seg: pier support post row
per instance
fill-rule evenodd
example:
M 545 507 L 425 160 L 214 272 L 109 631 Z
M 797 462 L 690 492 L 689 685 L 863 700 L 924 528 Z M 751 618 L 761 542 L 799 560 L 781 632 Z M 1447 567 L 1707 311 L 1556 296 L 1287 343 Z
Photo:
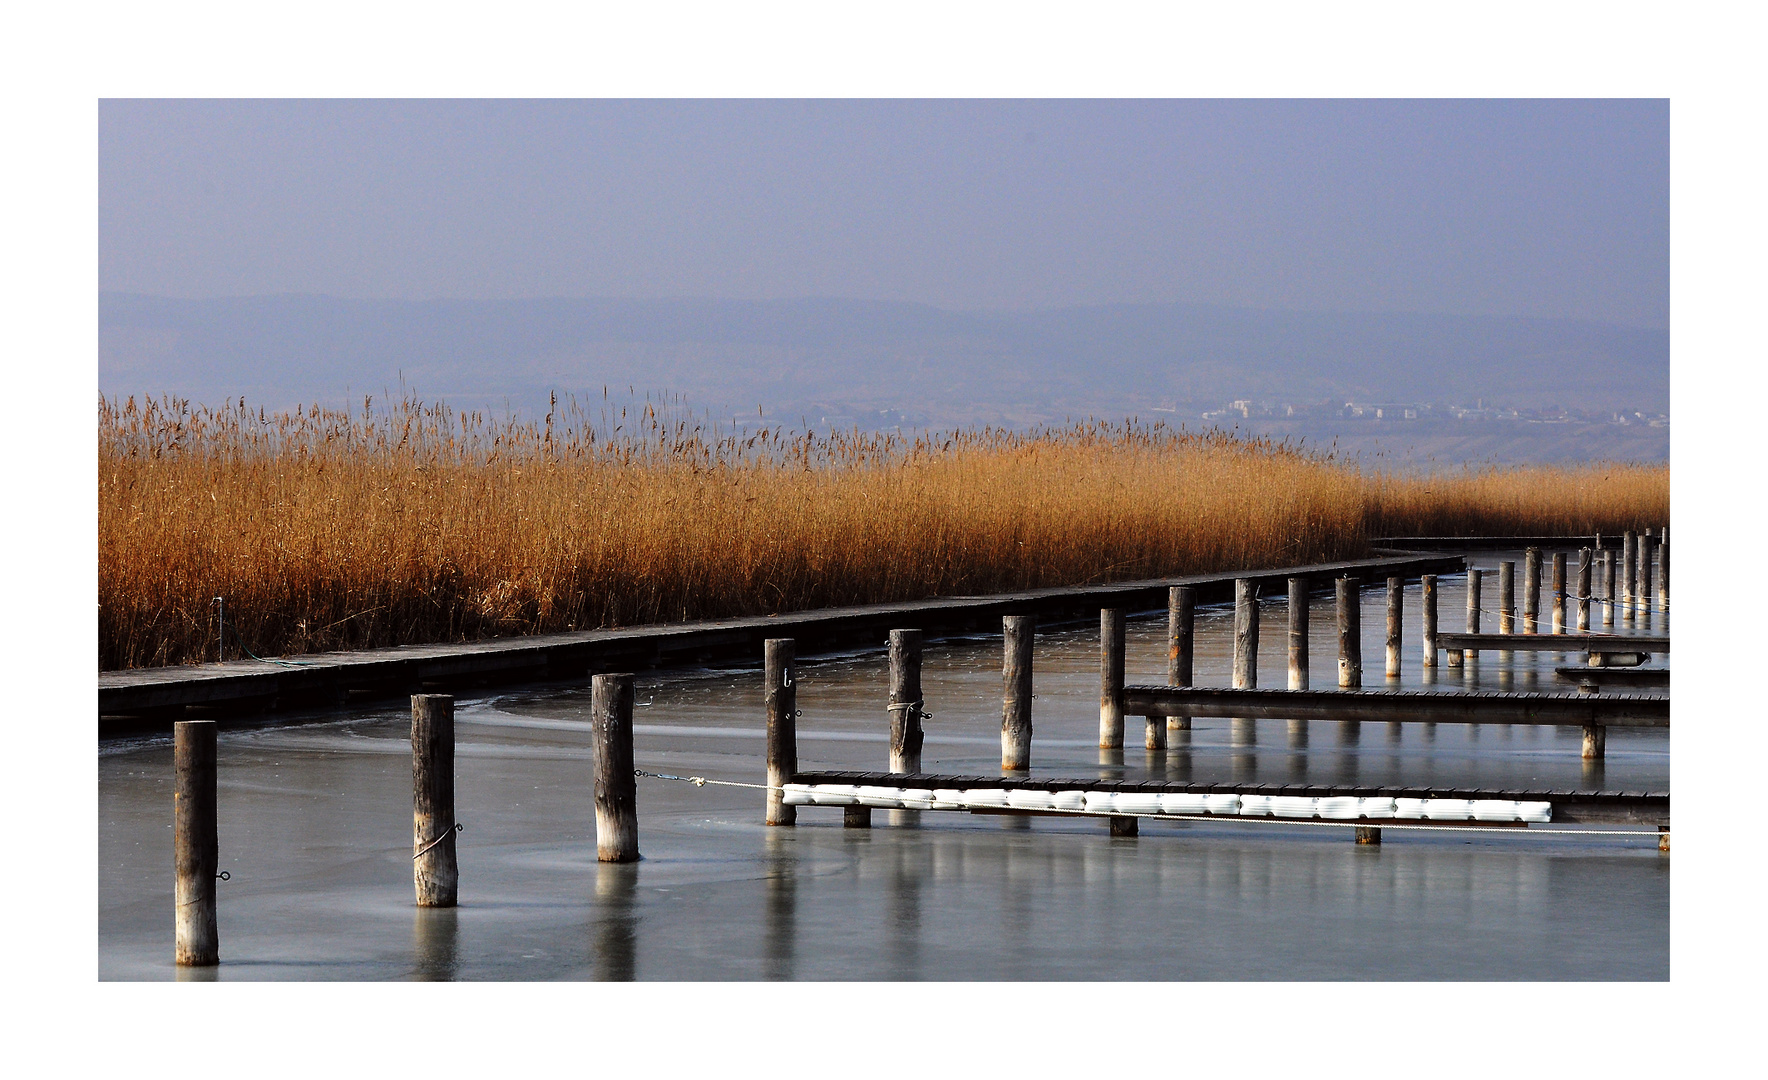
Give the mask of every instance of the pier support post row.
M 1589 548 L 1584 548 L 1579 551 L 1575 583 L 1577 595 L 1576 620 L 1576 630 L 1581 631 L 1589 631 L 1590 625 L 1591 580 L 1593 550 Z
M 894 774 L 921 773 L 923 734 L 922 722 L 924 701 L 922 690 L 922 631 L 918 629 L 892 629 L 889 636 L 890 684 L 888 706 L 890 721 L 890 742 L 889 771 Z
M 1637 551 L 1637 536 L 1630 530 L 1623 533 L 1623 550 L 1619 576 L 1620 580 L 1621 619 L 1625 622 L 1632 622 L 1634 613 L 1634 597 L 1633 590 L 1636 571 Z
M 1389 577 L 1387 581 L 1385 676 L 1391 679 L 1401 676 L 1401 647 L 1403 620 L 1403 578 Z
M 1602 558 L 1602 575 L 1604 584 L 1603 589 L 1602 624 L 1605 628 L 1615 626 L 1616 610 L 1616 568 L 1615 553 L 1611 550 L 1605 550 L 1601 552 Z
M 216 888 L 218 868 L 217 776 L 216 722 L 212 720 L 174 722 L 174 792 L 175 964 L 182 966 L 211 966 L 219 963 Z
M 1567 561 L 1565 551 L 1555 551 L 1551 558 L 1551 573 L 1550 586 L 1552 602 L 1551 617 L 1551 632 L 1556 635 L 1565 633 L 1566 621 L 1566 579 Z
M 1427 668 L 1436 668 L 1438 652 L 1437 637 L 1438 629 L 1437 576 L 1433 574 L 1422 575 L 1421 606 L 1422 634 L 1422 667 Z
M 1193 682 L 1193 654 L 1195 592 L 1193 588 L 1184 586 L 1171 586 L 1169 590 L 1168 633 L 1168 684 L 1172 686 L 1191 686 Z M 1189 731 L 1191 726 L 1190 716 L 1171 716 L 1165 719 L 1168 731 Z
M 1541 584 L 1541 550 L 1537 547 L 1525 548 L 1524 573 L 1523 621 L 1523 634 L 1537 634 Z
M 595 675 L 592 681 L 592 737 L 594 753 L 594 794 L 598 860 L 602 862 L 629 862 L 639 860 L 638 829 L 632 731 L 633 676 L 629 673 Z
M 413 828 L 413 875 L 417 907 L 453 907 L 457 905 L 458 868 L 456 847 L 454 697 L 442 694 L 417 694 L 410 697 L 414 811 Z
M 1255 689 L 1257 685 L 1257 657 L 1259 634 L 1259 619 L 1256 584 L 1251 579 L 1235 579 L 1235 610 L 1232 685 L 1233 689 Z
M 796 820 L 796 807 L 783 802 L 783 787 L 797 772 L 795 725 L 796 721 L 795 644 L 794 638 L 769 638 L 764 641 L 764 696 L 767 730 L 767 762 L 766 825 L 793 826 Z
M 1003 616 L 1004 647 L 1003 680 L 1002 769 L 1008 771 L 1029 770 L 1032 732 L 1033 664 L 1033 644 L 1035 633 L 1035 615 Z
M 1100 654 L 1099 749 L 1121 749 L 1123 745 L 1123 688 L 1125 676 L 1125 622 L 1123 609 L 1103 607 L 1100 611 Z
M 1336 619 L 1339 643 L 1338 684 L 1341 688 L 1355 688 L 1362 686 L 1362 671 L 1359 581 L 1349 576 L 1336 579 Z
M 1287 650 L 1288 671 L 1287 686 L 1292 690 L 1309 688 L 1309 614 L 1308 603 L 1309 581 L 1308 577 L 1290 577 L 1288 581 L 1288 627 Z

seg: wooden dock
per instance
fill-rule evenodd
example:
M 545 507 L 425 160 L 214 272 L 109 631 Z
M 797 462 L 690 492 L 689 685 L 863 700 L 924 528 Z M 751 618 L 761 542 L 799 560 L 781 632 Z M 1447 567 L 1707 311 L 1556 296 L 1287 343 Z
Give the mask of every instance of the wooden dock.
M 1508 800 L 1551 803 L 1553 825 L 1565 823 L 1669 825 L 1670 797 L 1668 792 L 1608 790 L 1584 791 L 1561 789 L 1534 791 L 1446 788 L 1385 787 L 1322 784 L 1147 781 L 1141 782 L 1070 778 L 1028 778 L 848 771 L 818 771 L 797 773 L 791 782 L 802 784 L 869 785 L 925 789 L 953 788 L 964 789 L 989 788 L 1054 792 L 1074 789 L 1143 794 L 1232 794 L 1320 798 L 1338 796 L 1483 800 Z M 1404 825 L 1406 821 L 1383 821 L 1364 824 Z
M 1614 654 L 1638 653 L 1667 655 L 1670 651 L 1669 635 L 1636 635 L 1585 633 L 1535 634 L 1469 633 L 1438 632 L 1437 645 L 1443 649 L 1486 651 L 1518 651 Z
M 346 701 L 505 683 L 584 678 L 595 673 L 721 662 L 756 664 L 766 638 L 796 637 L 800 656 L 884 644 L 891 629 L 914 626 L 931 638 L 980 631 L 997 634 L 1004 615 L 1036 615 L 1045 626 L 1069 619 L 1094 618 L 1102 605 L 1134 612 L 1166 609 L 1170 586 L 1190 586 L 1202 604 L 1232 601 L 1236 577 L 1256 581 L 1265 595 L 1282 595 L 1291 576 L 1307 575 L 1329 588 L 1334 577 L 1350 576 L 1365 584 L 1425 574 L 1458 572 L 1466 565 L 1460 555 L 1431 554 L 1358 560 L 1235 574 L 1202 575 L 968 597 L 824 609 L 773 616 L 701 621 L 482 641 L 315 654 L 285 659 L 101 672 L 98 678 L 99 734 L 166 727 L 189 709 L 198 715 L 220 717 L 338 706 Z
M 1671 699 L 1663 695 L 1633 693 L 1591 694 L 1576 692 L 1476 692 L 1356 689 L 1341 690 L 1234 689 L 1133 685 L 1123 688 L 1123 710 L 1127 715 L 1257 719 L 1567 726 L 1669 727 Z

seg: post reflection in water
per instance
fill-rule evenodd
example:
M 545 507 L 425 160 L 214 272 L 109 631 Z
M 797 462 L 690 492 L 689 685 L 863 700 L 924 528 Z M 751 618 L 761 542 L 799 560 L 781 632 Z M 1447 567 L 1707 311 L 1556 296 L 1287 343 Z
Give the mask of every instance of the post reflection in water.
M 1105 748 L 1101 747 L 1098 754 L 1099 770 L 1099 778 L 1106 780 L 1122 779 L 1125 770 L 1125 756 L 1122 748 Z
M 795 978 L 795 941 L 797 934 L 797 882 L 798 860 L 791 828 L 769 828 L 765 835 L 768 872 L 765 903 L 764 978 L 780 981 Z
M 907 840 L 891 844 L 887 854 L 889 861 L 886 877 L 886 947 L 891 973 L 890 978 L 897 981 L 920 978 L 922 892 L 930 870 L 930 857 L 925 845 Z M 1029 817 L 1018 818 L 1029 825 Z
M 413 936 L 414 968 L 413 977 L 421 981 L 451 981 L 457 978 L 459 965 L 458 948 L 458 909 L 453 907 L 443 908 L 414 907 Z
M 597 863 L 594 954 L 594 978 L 600 981 L 633 981 L 636 977 L 636 949 L 637 929 L 636 898 L 639 863 Z

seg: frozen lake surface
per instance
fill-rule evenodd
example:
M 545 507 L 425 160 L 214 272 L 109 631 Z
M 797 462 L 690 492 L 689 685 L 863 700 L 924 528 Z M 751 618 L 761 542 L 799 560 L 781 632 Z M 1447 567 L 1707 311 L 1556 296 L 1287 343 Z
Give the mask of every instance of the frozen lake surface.
M 409 710 L 399 702 L 221 731 L 219 753 L 221 967 L 178 972 L 172 964 L 171 738 L 108 741 L 99 747 L 99 977 L 106 979 L 663 979 L 967 980 L 1392 979 L 1667 980 L 1671 863 L 1654 838 L 1386 831 L 1381 847 L 1353 845 L 1348 830 L 1304 825 L 1143 821 L 1139 838 L 1109 838 L 1103 820 L 924 814 L 916 825 L 843 830 L 839 808 L 801 808 L 797 828 L 763 827 L 761 791 L 639 780 L 641 863 L 603 866 L 595 861 L 587 684 L 458 696 L 457 773 L 461 907 L 422 911 L 412 905 Z M 1582 764 L 1578 728 L 1364 724 L 1198 721 L 1159 755 L 1141 750 L 1141 718 L 1126 717 L 1126 751 L 1097 750 L 1097 622 L 1040 631 L 1035 659 L 1033 774 L 1085 778 L 1388 783 L 1445 787 L 1669 789 L 1668 730 L 1611 729 L 1604 766 Z M 754 669 L 650 672 L 637 675 L 636 762 L 646 770 L 755 782 L 764 777 L 760 656 Z M 885 769 L 887 660 L 882 650 L 799 661 L 799 763 L 803 769 Z M 931 640 L 924 656 L 928 772 L 999 773 L 1000 638 Z M 1419 662 L 1419 587 L 1406 589 L 1405 674 L 1383 680 L 1384 590 L 1363 593 L 1365 686 L 1571 690 L 1552 668 L 1580 660 L 1525 652 L 1426 677 Z M 1199 685 L 1229 684 L 1232 606 L 1198 610 L 1196 674 Z M 1164 612 L 1129 619 L 1128 681 L 1165 682 Z M 1287 602 L 1275 596 L 1262 607 L 1261 686 L 1284 686 Z M 1311 604 L 1313 686 L 1332 685 L 1337 647 L 1330 595 Z M 1464 577 L 1441 580 L 1441 628 L 1462 629 Z M 1497 559 L 1487 554 L 1484 600 L 1495 609 Z

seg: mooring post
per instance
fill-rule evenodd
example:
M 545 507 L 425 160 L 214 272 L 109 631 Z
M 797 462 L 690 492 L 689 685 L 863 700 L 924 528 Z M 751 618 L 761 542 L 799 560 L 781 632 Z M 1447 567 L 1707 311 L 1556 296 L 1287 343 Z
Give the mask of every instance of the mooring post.
M 1481 632 L 1483 570 L 1476 568 L 1469 568 L 1467 576 L 1466 616 L 1467 633 L 1477 633 Z M 1478 650 L 1465 650 L 1463 654 L 1464 661 L 1474 661 L 1478 659 Z
M 1257 687 L 1257 656 L 1259 631 L 1256 583 L 1249 579 L 1235 579 L 1235 611 L 1232 685 L 1233 689 L 1253 689 Z
M 924 702 L 921 681 L 922 653 L 922 631 L 918 629 L 892 629 L 889 635 L 890 683 L 888 705 L 890 728 L 889 771 L 894 774 L 920 773 L 924 734 L 922 720 Z
M 1528 634 L 1538 633 L 1538 621 L 1541 581 L 1541 553 L 1538 547 L 1525 548 L 1524 572 L 1523 633 Z
M 1590 627 L 1591 577 L 1593 551 L 1589 548 L 1582 548 L 1579 552 L 1575 585 L 1577 594 L 1576 629 L 1580 631 L 1588 631 Z
M 1515 631 L 1515 561 L 1501 561 L 1499 565 L 1499 633 L 1512 635 Z
M 1100 612 L 1100 660 L 1099 749 L 1120 749 L 1123 745 L 1123 706 L 1125 623 L 1123 610 L 1118 608 L 1103 608 Z
M 413 832 L 413 872 L 417 907 L 455 907 L 457 902 L 458 872 L 456 840 L 455 783 L 454 697 L 442 694 L 419 694 L 410 696 L 414 809 Z
M 1586 761 L 1602 761 L 1605 756 L 1606 727 L 1599 724 L 1591 724 L 1583 727 L 1582 734 L 1582 747 L 1581 758 Z
M 1401 646 L 1403 622 L 1402 614 L 1403 578 L 1389 577 L 1387 583 L 1385 676 L 1392 680 L 1401 676 Z
M 1421 599 L 1422 619 L 1422 666 L 1426 668 L 1436 668 L 1438 650 L 1437 643 L 1438 621 L 1437 596 L 1437 576 L 1433 574 L 1422 575 L 1422 595 Z
M 1168 684 L 1174 686 L 1191 686 L 1193 678 L 1193 642 L 1195 593 L 1193 587 L 1173 586 L 1169 588 L 1168 634 L 1169 653 L 1168 660 Z M 1187 716 L 1168 716 L 1166 723 L 1169 731 L 1189 731 L 1192 720 Z
M 1308 606 L 1309 578 L 1302 576 L 1288 578 L 1288 633 L 1287 646 L 1288 676 L 1287 685 L 1289 689 L 1309 689 L 1309 611 Z
M 1336 579 L 1336 620 L 1339 640 L 1338 685 L 1342 688 L 1356 688 L 1362 686 L 1362 673 L 1359 584 L 1356 578 L 1347 576 Z
M 1649 614 L 1652 609 L 1653 581 L 1653 558 L 1656 546 L 1654 539 L 1649 532 L 1642 538 L 1639 556 L 1639 584 L 1636 593 L 1640 615 L 1644 619 L 1649 620 Z
M 1620 570 L 1621 604 L 1621 619 L 1626 622 L 1632 622 L 1634 614 L 1633 606 L 1637 551 L 1637 539 L 1635 533 L 1629 530 L 1623 533 L 1623 552 Z
M 629 673 L 595 675 L 592 680 L 592 736 L 594 759 L 593 795 L 595 808 L 598 860 L 602 862 L 631 862 L 639 859 L 632 721 L 633 699 L 633 675 Z
M 1665 612 L 1669 611 L 1670 597 L 1670 587 L 1669 583 L 1670 559 L 1667 525 L 1663 530 L 1662 540 L 1658 548 L 1658 558 L 1659 566 L 1657 602 L 1658 610 Z
M 1032 732 L 1033 658 L 1032 650 L 1035 633 L 1035 617 L 1027 615 L 1003 616 L 1004 642 L 1002 748 L 1002 770 L 1021 771 L 1029 769 Z
M 1616 617 L 1616 567 L 1615 552 L 1605 549 L 1602 553 L 1602 570 L 1604 585 L 1603 593 L 1604 601 L 1603 606 L 1602 625 L 1606 627 L 1614 627 Z
M 1553 634 L 1563 634 L 1566 626 L 1566 577 L 1567 561 L 1565 551 L 1556 551 L 1552 553 L 1551 570 L 1551 587 L 1552 601 L 1551 626 Z
M 797 773 L 795 722 L 796 718 L 795 643 L 794 638 L 769 638 L 764 640 L 764 696 L 766 719 L 767 785 L 765 821 L 767 825 L 794 826 L 797 807 L 784 803 L 782 789 Z
M 209 966 L 219 964 L 216 889 L 218 869 L 217 766 L 216 721 L 210 720 L 174 722 L 174 825 L 175 913 L 175 964 L 182 966 Z

